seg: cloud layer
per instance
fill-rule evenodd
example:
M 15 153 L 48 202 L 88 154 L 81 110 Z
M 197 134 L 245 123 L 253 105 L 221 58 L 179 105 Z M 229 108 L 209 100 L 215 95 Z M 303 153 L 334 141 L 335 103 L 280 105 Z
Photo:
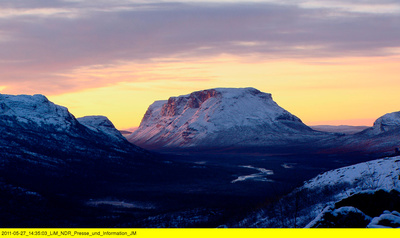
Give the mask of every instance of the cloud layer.
M 0 85 L 14 91 L 18 88 L 46 93 L 60 93 L 82 89 L 88 87 L 98 87 L 121 81 L 132 81 L 136 78 L 113 79 L 105 80 L 72 77 L 71 73 L 82 67 L 108 67 L 126 62 L 151 63 L 163 58 L 181 59 L 214 57 L 223 54 L 229 54 L 245 58 L 255 56 L 262 60 L 277 59 L 301 59 L 343 57 L 363 57 L 386 56 L 398 54 L 400 47 L 400 2 L 391 0 L 375 1 L 324 1 L 323 6 L 317 1 L 248 1 L 240 3 L 236 1 L 141 1 L 119 0 L 114 1 L 46 0 L 35 1 L 23 0 L 12 0 L 0 2 Z

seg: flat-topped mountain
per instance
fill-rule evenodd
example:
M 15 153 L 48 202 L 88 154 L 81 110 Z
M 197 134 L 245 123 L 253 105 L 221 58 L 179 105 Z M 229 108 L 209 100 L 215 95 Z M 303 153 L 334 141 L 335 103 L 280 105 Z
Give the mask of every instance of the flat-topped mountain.
M 308 141 L 310 136 L 325 135 L 325 133 L 315 131 L 303 124 L 301 120 L 278 105 L 272 98 L 271 94 L 261 92 L 253 88 L 216 88 L 191 93 L 187 95 L 172 97 L 167 100 L 154 102 L 147 110 L 138 129 L 128 137 L 129 141 L 144 148 L 152 149 L 199 148 L 246 147 L 271 145 L 278 146 L 294 142 L 302 143 Z

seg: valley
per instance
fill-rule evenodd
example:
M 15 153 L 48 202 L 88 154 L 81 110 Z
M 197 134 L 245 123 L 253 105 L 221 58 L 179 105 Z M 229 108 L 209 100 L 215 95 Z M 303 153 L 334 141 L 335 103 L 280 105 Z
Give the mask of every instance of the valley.
M 236 226 L 253 212 L 280 201 L 305 182 L 326 171 L 393 155 L 397 144 L 400 117 L 395 112 L 385 115 L 377 120 L 374 126 L 354 134 L 350 134 L 315 131 L 272 101 L 271 96 L 252 88 L 207 90 L 169 100 L 161 106 L 156 102 L 145 116 L 141 127 L 126 139 L 105 116 L 91 116 L 76 118 L 64 107 L 55 105 L 42 95 L 0 95 L 0 148 L 1 152 L 0 167 L 0 224 L 5 227 L 203 227 Z M 138 140 L 147 150 L 132 144 L 134 136 L 145 136 Z M 259 106 L 257 110 L 249 109 L 253 103 Z M 159 113 L 152 114 L 152 108 L 156 106 Z M 154 119 L 146 121 L 150 116 Z
M 31 192 L 19 194 L 15 196 L 29 197 L 34 193 L 36 197 L 47 201 L 43 204 L 48 212 L 53 213 L 51 221 L 44 217 L 42 223 L 51 226 L 96 227 L 215 227 L 242 218 L 252 210 L 275 201 L 301 184 L 302 181 L 309 179 L 324 171 L 366 160 L 365 156 L 355 156 L 347 157 L 340 156 L 300 155 L 269 156 L 209 154 L 188 155 L 160 154 L 158 158 L 160 162 L 128 168 L 113 168 L 114 172 L 110 173 L 101 172 L 95 168 L 84 171 L 91 177 L 81 178 L 82 174 L 78 174 L 73 177 L 47 180 L 44 176 L 24 177 L 13 178 L 10 174 L 6 179 L 17 188 L 23 188 Z M 21 214 L 29 214 L 43 207 L 36 206 L 13 208 Z M 21 217 L 17 224 L 25 224 L 29 227 L 33 217 Z M 255 168 L 263 168 L 271 173 L 259 174 Z M 284 166 L 288 164 L 292 166 L 288 168 Z M 150 216 L 155 219 L 149 221 Z M 179 216 L 186 219 L 179 220 Z M 252 178 L 253 173 L 258 175 Z M 1 218 L 6 219 L 3 213 Z M 239 179 L 247 176 L 247 179 Z M 201 214 L 201 218 L 196 219 Z
M 230 235 L 238 228 L 400 228 L 400 0 L 331 0 L 327 1 L 305 0 L 290 1 L 266 0 L 99 0 L 0 0 L 0 228 L 5 230 L 1 235 L 86 236 L 142 236 L 153 228 L 210 228 L 220 238 L 223 230 L 227 237 L 254 237 L 250 234 Z M 113 228 L 131 228 L 132 232 L 117 231 Z M 208 236 L 193 229 L 194 236 Z M 283 236 L 268 233 L 260 236 Z M 19 230 L 32 227 L 33 232 Z M 79 228 L 96 229 L 81 232 Z

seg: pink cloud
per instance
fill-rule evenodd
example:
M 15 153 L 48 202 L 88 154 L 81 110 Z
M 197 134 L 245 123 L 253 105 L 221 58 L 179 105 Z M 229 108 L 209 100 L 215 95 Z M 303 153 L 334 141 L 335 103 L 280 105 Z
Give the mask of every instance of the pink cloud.
M 22 1 L 9 2 L 5 7 L 16 10 L 21 9 L 27 14 L 10 14 L 0 19 L 0 46 L 0 86 L 6 86 L 10 92 L 29 91 L 58 94 L 88 88 L 105 86 L 128 80 L 138 80 L 137 78 L 115 77 L 106 78 L 94 77 L 66 76 L 83 67 L 90 67 L 96 65 L 113 65 L 119 62 L 152 63 L 158 58 L 174 57 L 185 63 L 185 58 L 198 58 L 229 54 L 244 57 L 255 54 L 264 59 L 279 59 L 286 58 L 307 59 L 352 56 L 372 57 L 394 54 L 386 49 L 400 47 L 400 32 L 399 15 L 383 13 L 370 14 L 355 12 L 343 14 L 340 18 L 335 16 L 338 10 L 334 8 L 303 8 L 295 5 L 267 3 L 183 3 L 134 3 L 126 1 L 116 1 L 98 3 L 56 1 Z M 133 74 L 141 69 L 132 69 Z M 382 5 L 392 1 L 382 1 Z M 155 76 L 150 81 L 159 79 Z

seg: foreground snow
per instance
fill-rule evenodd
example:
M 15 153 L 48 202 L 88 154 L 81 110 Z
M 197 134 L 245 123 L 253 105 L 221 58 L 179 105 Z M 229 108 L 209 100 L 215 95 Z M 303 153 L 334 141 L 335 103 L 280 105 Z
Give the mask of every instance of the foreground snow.
M 388 226 L 381 225 L 379 224 L 383 222 L 381 221 L 389 221 L 390 224 L 396 225 L 400 225 L 400 213 L 396 211 L 391 212 L 389 211 L 385 211 L 383 214 L 378 217 L 373 218 L 371 222 L 368 226 L 368 228 L 388 228 Z
M 319 214 L 317 218 L 310 222 L 306 227 L 313 227 L 324 218 L 321 218 L 328 212 L 335 216 L 339 215 L 343 216 L 347 215 L 343 210 L 342 212 L 343 207 L 336 209 L 334 203 L 350 197 L 356 194 L 370 194 L 372 197 L 378 190 L 385 191 L 389 194 L 391 190 L 396 190 L 400 191 L 400 157 L 394 157 L 390 158 L 385 158 L 358 164 L 326 172 L 305 183 L 302 189 L 317 190 L 315 189 L 326 187 L 333 187 L 338 184 L 349 184 L 343 190 L 339 191 L 333 195 L 323 211 Z M 382 225 L 378 225 L 382 219 L 392 219 L 394 225 L 399 217 L 397 216 L 398 212 L 394 210 L 392 215 L 382 214 L 380 217 L 370 218 L 360 211 L 355 212 L 352 213 L 357 213 L 361 216 L 365 216 L 365 220 L 370 222 L 368 227 L 383 227 Z M 316 213 L 323 204 L 315 204 L 312 213 Z M 350 207 L 347 209 L 355 209 L 354 207 Z
M 332 217 L 344 217 L 350 214 L 357 217 L 362 220 L 364 219 L 368 227 L 380 227 L 379 222 L 385 219 L 385 224 L 391 221 L 394 225 L 389 227 L 395 227 L 398 222 L 398 211 L 386 211 L 380 215 L 370 217 L 365 214 L 354 207 L 338 207 L 338 203 L 356 195 L 369 197 L 368 195 L 373 196 L 379 191 L 380 194 L 400 194 L 400 156 L 369 161 L 325 172 L 310 180 L 305 182 L 304 185 L 298 188 L 269 207 L 253 214 L 234 226 L 243 227 L 314 227 L 324 219 L 328 213 Z M 377 206 L 386 204 L 374 204 Z
M 341 199 L 347 197 L 352 194 L 363 191 L 368 190 L 384 189 L 389 190 L 400 187 L 399 174 L 400 176 L 400 156 L 398 157 L 386 158 L 362 163 L 337 169 L 323 173 L 305 183 L 303 188 L 312 189 L 330 186 L 334 186 L 340 183 L 347 183 L 351 185 L 346 189 L 335 195 L 335 199 Z

